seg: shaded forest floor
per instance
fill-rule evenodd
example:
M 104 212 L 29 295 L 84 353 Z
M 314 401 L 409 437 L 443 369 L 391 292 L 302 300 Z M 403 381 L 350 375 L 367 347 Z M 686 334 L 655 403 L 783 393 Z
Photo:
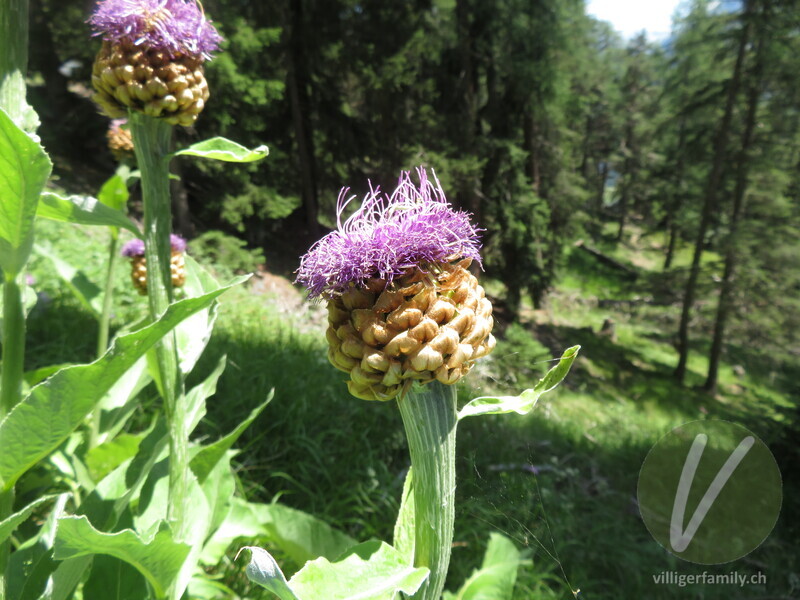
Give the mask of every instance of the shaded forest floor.
M 789 426 L 798 427 L 789 394 L 797 373 L 755 347 L 729 353 L 716 398 L 693 389 L 704 378 L 706 346 L 698 342 L 693 349 L 687 387 L 678 386 L 670 376 L 677 356 L 672 344 L 677 327 L 679 288 L 690 256 L 681 250 L 670 272 L 661 274 L 662 241 L 644 236 L 634 228 L 628 242 L 618 245 L 603 237 L 592 243 L 601 252 L 630 267 L 635 274 L 608 266 L 576 247 L 570 248 L 560 281 L 542 310 L 524 309 L 520 322 L 499 323 L 500 339 L 495 353 L 475 369 L 460 393 L 462 400 L 492 392 L 516 393 L 533 385 L 563 348 L 581 343 L 583 352 L 564 386 L 548 396 L 529 417 L 499 416 L 465 421 L 460 428 L 456 536 L 448 588 L 454 591 L 479 563 L 490 531 L 504 532 L 526 551 L 528 561 L 520 571 L 514 598 L 568 598 L 579 588 L 581 598 L 795 598 L 800 594 L 800 558 L 798 554 L 798 451 Z M 285 278 L 266 271 L 223 298 L 217 330 L 190 380 L 198 381 L 227 353 L 228 365 L 202 428 L 209 437 L 229 430 L 275 387 L 275 400 L 239 442 L 239 490 L 252 499 L 281 502 L 314 513 L 357 538 L 390 539 L 408 460 L 399 415 L 392 404 L 367 403 L 348 397 L 343 375 L 328 364 L 325 354 L 323 307 L 302 302 Z M 692 565 L 676 559 L 653 541 L 638 515 L 635 487 L 640 466 L 651 446 L 669 430 L 690 420 L 724 418 L 747 425 L 773 449 L 784 476 L 784 507 L 774 532 L 759 549 L 737 563 L 717 566 Z M 47 260 L 38 256 L 30 266 L 40 298 L 30 317 L 27 368 L 93 359 L 96 324 L 54 274 Z M 101 282 L 105 253 L 105 232 L 40 223 L 36 240 L 84 269 L 89 280 Z M 652 578 L 666 570 L 688 573 L 765 573 L 767 586 L 656 586 Z M 117 276 L 116 327 L 144 314 L 146 300 L 129 291 L 127 265 L 121 264 Z M 245 598 L 268 597 L 249 587 L 230 550 L 228 561 L 218 573 Z M 487 293 L 502 298 L 503 285 L 488 280 Z M 695 328 L 703 329 L 708 308 L 700 304 Z M 614 332 L 600 332 L 607 319 L 613 321 Z M 284 563 L 289 573 L 298 566 Z

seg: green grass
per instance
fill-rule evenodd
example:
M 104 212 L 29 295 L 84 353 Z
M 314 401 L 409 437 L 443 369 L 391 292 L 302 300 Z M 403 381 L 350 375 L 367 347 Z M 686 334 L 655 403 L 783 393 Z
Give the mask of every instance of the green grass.
M 529 561 L 519 572 L 515 599 L 572 598 L 571 590 L 582 589 L 581 597 L 595 599 L 792 597 L 791 583 L 800 571 L 796 549 L 798 504 L 795 448 L 785 426 L 796 409 L 781 381 L 765 375 L 771 359 L 755 354 L 740 378 L 727 365 L 721 372 L 721 394 L 716 398 L 676 384 L 670 375 L 677 356 L 670 343 L 676 327 L 675 305 L 599 308 L 597 299 L 631 299 L 650 293 L 651 273 L 640 267 L 642 276 L 633 283 L 573 248 L 558 287 L 548 300 L 547 319 L 508 326 L 494 354 L 469 377 L 470 388 L 460 387 L 461 400 L 491 392 L 517 392 L 533 384 L 548 365 L 545 361 L 571 344 L 582 344 L 582 353 L 565 385 L 545 398 L 529 417 L 500 416 L 466 420 L 459 429 L 456 537 L 448 589 L 456 589 L 480 562 L 490 531 L 501 531 L 523 548 Z M 313 312 L 282 310 L 273 297 L 253 295 L 243 287 L 223 297 L 217 329 L 189 382 L 199 382 L 224 354 L 229 362 L 198 435 L 213 437 L 230 430 L 274 387 L 275 400 L 239 441 L 238 472 L 241 491 L 253 500 L 282 502 L 321 517 L 359 539 L 390 539 L 408 459 L 399 413 L 393 403 L 367 403 L 348 396 L 343 377 L 325 359 L 324 322 Z M 635 503 L 637 474 L 648 449 L 667 431 L 689 420 L 724 417 L 747 425 L 774 447 L 785 476 L 785 505 L 778 526 L 762 547 L 734 565 L 704 567 L 682 562 L 658 546 L 644 528 Z M 29 324 L 28 367 L 93 359 L 95 328 L 94 321 L 53 275 L 47 262 L 38 258 L 31 265 L 38 289 L 50 298 L 33 310 Z M 43 224 L 38 228 L 39 242 L 55 247 L 64 258 L 81 264 L 91 279 L 100 282 L 106 240 L 102 231 Z M 666 570 L 688 573 L 765 572 L 767 588 L 655 586 L 652 577 Z M 144 299 L 129 290 L 126 264 L 119 265 L 116 328 L 144 312 Z M 237 565 L 227 562 L 218 573 L 247 598 L 270 597 L 251 590 Z M 705 368 L 704 344 L 696 343 L 691 354 L 689 385 L 701 383 Z M 632 256 L 636 249 L 622 245 L 600 248 L 627 264 L 647 264 Z M 616 341 L 596 333 L 607 316 L 616 322 Z M 689 264 L 683 249 L 675 268 Z M 499 283 L 489 282 L 489 290 L 503 290 Z M 289 574 L 299 565 L 283 564 Z M 772 365 L 782 374 L 789 367 Z

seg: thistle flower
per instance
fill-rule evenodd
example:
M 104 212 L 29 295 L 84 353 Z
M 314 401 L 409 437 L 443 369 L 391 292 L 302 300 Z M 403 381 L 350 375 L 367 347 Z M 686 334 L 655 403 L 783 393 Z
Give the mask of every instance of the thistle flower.
M 191 125 L 202 110 L 209 95 L 202 64 L 218 46 L 222 39 L 208 20 L 196 0 L 105 0 L 100 2 L 89 21 L 96 35 L 103 36 L 103 45 L 96 59 L 93 69 L 92 81 L 97 93 L 93 98 L 106 114 L 112 117 L 124 117 L 129 109 L 140 111 L 151 116 L 163 118 L 172 124 Z
M 301 260 L 297 280 L 308 288 L 310 297 L 323 296 L 328 300 L 328 356 L 333 365 L 350 374 L 349 388 L 353 395 L 366 400 L 391 400 L 413 381 L 453 384 L 470 370 L 475 360 L 489 353 L 494 347 L 492 308 L 476 278 L 466 269 L 473 260 L 480 262 L 478 234 L 467 213 L 451 209 L 437 178 L 430 182 L 424 169 L 418 169 L 419 185 L 414 185 L 409 172 L 402 173 L 398 186 L 390 196 L 382 195 L 379 189 L 371 189 L 358 211 L 342 224 L 341 216 L 350 201 L 344 188 L 337 205 L 338 228 L 317 242 Z
M 121 161 L 130 158 L 134 152 L 134 147 L 132 137 L 130 130 L 124 127 L 127 123 L 127 119 L 114 119 L 110 121 L 106 135 L 109 149 L 117 160 Z
M 145 254 L 145 242 L 140 239 L 133 239 L 125 244 L 121 251 L 122 256 L 130 258 L 132 267 L 131 276 L 134 287 L 144 296 L 147 292 L 147 270 Z M 185 283 L 186 277 L 184 253 L 186 248 L 186 240 L 175 234 L 170 234 L 171 258 L 170 263 L 172 287 L 182 287 Z

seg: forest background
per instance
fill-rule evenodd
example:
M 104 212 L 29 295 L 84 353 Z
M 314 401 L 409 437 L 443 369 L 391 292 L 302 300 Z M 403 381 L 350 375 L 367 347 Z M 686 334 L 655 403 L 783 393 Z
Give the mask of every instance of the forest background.
M 519 446 L 493 451 L 479 438 L 499 435 L 496 429 L 466 433 L 470 465 L 497 475 L 487 504 L 478 502 L 480 476 L 464 482 L 465 495 L 476 500 L 463 529 L 468 551 L 455 555 L 454 583 L 476 566 L 487 527 L 508 532 L 531 551 L 535 567 L 520 573 L 520 597 L 558 597 L 575 587 L 617 599 L 630 562 L 643 565 L 628 597 L 701 597 L 703 590 L 650 590 L 649 574 L 676 567 L 647 536 L 632 507 L 636 471 L 650 445 L 671 427 L 694 418 L 730 418 L 749 425 L 772 446 L 789 490 L 796 489 L 798 472 L 800 307 L 800 3 L 790 0 L 685 3 L 669 37 L 654 44 L 642 35 L 626 41 L 574 0 L 365 0 L 206 0 L 203 6 L 227 40 L 206 71 L 213 96 L 195 128 L 183 131 L 180 144 L 221 134 L 249 146 L 268 143 L 271 156 L 255 166 L 175 162 L 182 181 L 174 184 L 175 229 L 194 241 L 190 248 L 225 269 L 291 276 L 304 250 L 335 223 L 335 202 L 341 186 L 363 195 L 367 181 L 391 191 L 401 168 L 433 167 L 452 203 L 474 214 L 483 231 L 485 276 L 506 350 L 474 386 L 518 387 L 544 370 L 536 364 L 574 342 L 584 345 L 584 357 L 571 384 L 572 409 L 512 433 Z M 342 430 L 332 435 L 344 448 L 330 450 L 316 398 L 346 394 L 283 377 L 277 352 L 311 359 L 306 322 L 264 332 L 265 339 L 230 322 L 216 350 L 240 357 L 248 383 L 297 403 L 286 411 L 306 422 L 301 437 L 287 414 L 266 425 L 269 441 L 253 434 L 242 469 L 243 489 L 266 498 L 284 493 L 302 507 L 360 536 L 385 533 L 396 499 L 375 499 L 356 482 L 357 497 L 324 486 L 316 469 L 297 467 L 297 444 L 323 466 L 355 449 Z M 104 141 L 108 123 L 90 102 L 90 70 L 97 46 L 86 43 L 90 0 L 31 0 L 30 99 L 42 119 L 42 141 L 53 157 L 59 186 L 92 194 L 117 166 Z M 798 597 L 800 574 L 796 550 L 797 502 L 788 493 L 776 538 L 746 568 L 764 568 L 769 581 L 761 597 Z M 397 442 L 380 416 L 363 439 L 372 446 L 352 468 L 354 482 L 370 471 L 376 488 L 396 489 Z M 72 353 L 91 355 L 91 338 L 34 313 L 31 327 L 45 345 L 60 335 Z M 51 291 L 62 321 L 71 301 L 55 283 Z M 245 353 L 272 352 L 270 365 L 247 363 Z M 525 463 L 533 461 L 541 476 L 533 493 Z M 236 422 L 237 410 L 218 408 L 220 422 Z M 542 466 L 542 444 L 551 444 L 552 463 Z M 268 319 L 290 321 L 280 310 Z M 222 381 L 220 398 L 233 390 Z M 604 519 L 615 532 L 601 534 Z

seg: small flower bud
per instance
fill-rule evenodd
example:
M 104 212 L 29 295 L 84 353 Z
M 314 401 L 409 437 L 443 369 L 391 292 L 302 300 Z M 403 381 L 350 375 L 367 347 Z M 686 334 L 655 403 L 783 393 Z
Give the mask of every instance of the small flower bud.
M 131 277 L 133 285 L 141 295 L 147 295 L 147 271 L 144 240 L 134 238 L 123 247 L 121 254 L 131 259 Z M 186 279 L 185 258 L 186 240 L 173 233 L 170 237 L 171 247 L 171 256 L 170 265 L 172 286 L 176 288 L 184 286 Z
M 127 123 L 127 119 L 113 119 L 110 123 L 107 133 L 107 140 L 109 149 L 118 161 L 122 161 L 131 158 L 134 152 L 134 147 L 132 137 L 130 131 L 123 126 Z

